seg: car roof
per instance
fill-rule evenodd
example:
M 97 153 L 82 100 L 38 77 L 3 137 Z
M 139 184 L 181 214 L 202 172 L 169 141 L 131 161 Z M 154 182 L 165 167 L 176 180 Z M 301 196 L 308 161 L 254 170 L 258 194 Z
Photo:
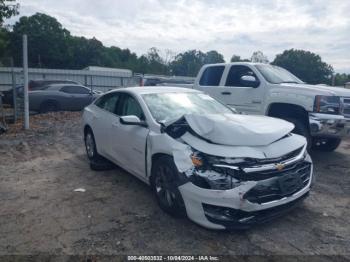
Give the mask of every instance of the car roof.
M 200 91 L 188 88 L 179 87 L 163 86 L 145 86 L 141 87 L 131 87 L 115 89 L 108 92 L 109 93 L 117 92 L 121 91 L 125 91 L 136 94 L 145 94 L 164 93 L 174 92 L 179 93 L 200 93 Z
M 263 63 L 257 62 L 249 62 L 241 61 L 239 62 L 222 63 L 208 64 L 204 65 L 203 67 L 220 66 L 224 66 L 241 65 L 272 65 L 270 64 Z

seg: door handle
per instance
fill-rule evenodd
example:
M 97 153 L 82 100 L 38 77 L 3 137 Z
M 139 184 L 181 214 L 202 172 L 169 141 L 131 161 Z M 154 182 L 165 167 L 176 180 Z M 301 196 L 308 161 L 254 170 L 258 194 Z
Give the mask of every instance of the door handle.
M 231 92 L 221 92 L 222 95 L 231 95 Z
M 113 128 L 114 127 L 118 127 L 119 126 L 119 122 L 117 121 L 116 121 L 112 123 Z

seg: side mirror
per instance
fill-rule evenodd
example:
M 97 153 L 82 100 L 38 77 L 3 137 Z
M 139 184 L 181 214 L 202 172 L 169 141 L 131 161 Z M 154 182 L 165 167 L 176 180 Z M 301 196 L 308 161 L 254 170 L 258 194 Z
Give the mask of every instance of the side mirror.
M 255 88 L 259 86 L 260 82 L 253 76 L 249 75 L 245 75 L 240 78 L 241 85 L 242 83 L 244 86 L 251 87 Z
M 135 125 L 140 126 L 147 127 L 147 123 L 145 121 L 141 121 L 137 116 L 133 115 L 127 115 L 129 116 L 124 116 L 120 117 L 120 120 L 121 124 L 126 125 Z

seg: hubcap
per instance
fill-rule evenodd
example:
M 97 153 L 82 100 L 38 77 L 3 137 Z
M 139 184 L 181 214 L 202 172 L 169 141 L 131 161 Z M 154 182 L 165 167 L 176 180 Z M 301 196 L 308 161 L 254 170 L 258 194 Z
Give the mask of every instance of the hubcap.
M 157 171 L 155 183 L 156 192 L 158 197 L 162 204 L 167 206 L 170 207 L 174 204 L 175 195 L 172 191 L 172 186 L 170 180 L 171 172 L 169 168 L 165 167 L 159 167 Z
M 89 158 L 93 158 L 94 156 L 94 141 L 92 136 L 91 133 L 88 133 L 85 140 L 86 150 L 89 157 Z

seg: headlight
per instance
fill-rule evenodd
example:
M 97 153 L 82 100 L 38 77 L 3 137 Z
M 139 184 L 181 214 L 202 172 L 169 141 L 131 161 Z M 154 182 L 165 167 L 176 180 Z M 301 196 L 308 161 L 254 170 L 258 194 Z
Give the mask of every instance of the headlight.
M 336 96 L 325 96 L 317 95 L 315 99 L 314 106 L 314 112 L 320 113 L 333 114 L 339 114 L 340 112 L 341 103 L 340 102 L 340 97 Z
M 240 170 L 234 170 L 221 167 L 217 164 L 212 164 L 213 158 L 219 159 L 219 157 L 204 155 L 195 151 L 191 156 L 192 162 L 195 168 L 193 169 L 189 178 L 190 181 L 197 186 L 203 188 L 217 190 L 226 190 L 234 188 L 240 185 L 240 181 L 235 177 L 235 172 L 240 172 Z

